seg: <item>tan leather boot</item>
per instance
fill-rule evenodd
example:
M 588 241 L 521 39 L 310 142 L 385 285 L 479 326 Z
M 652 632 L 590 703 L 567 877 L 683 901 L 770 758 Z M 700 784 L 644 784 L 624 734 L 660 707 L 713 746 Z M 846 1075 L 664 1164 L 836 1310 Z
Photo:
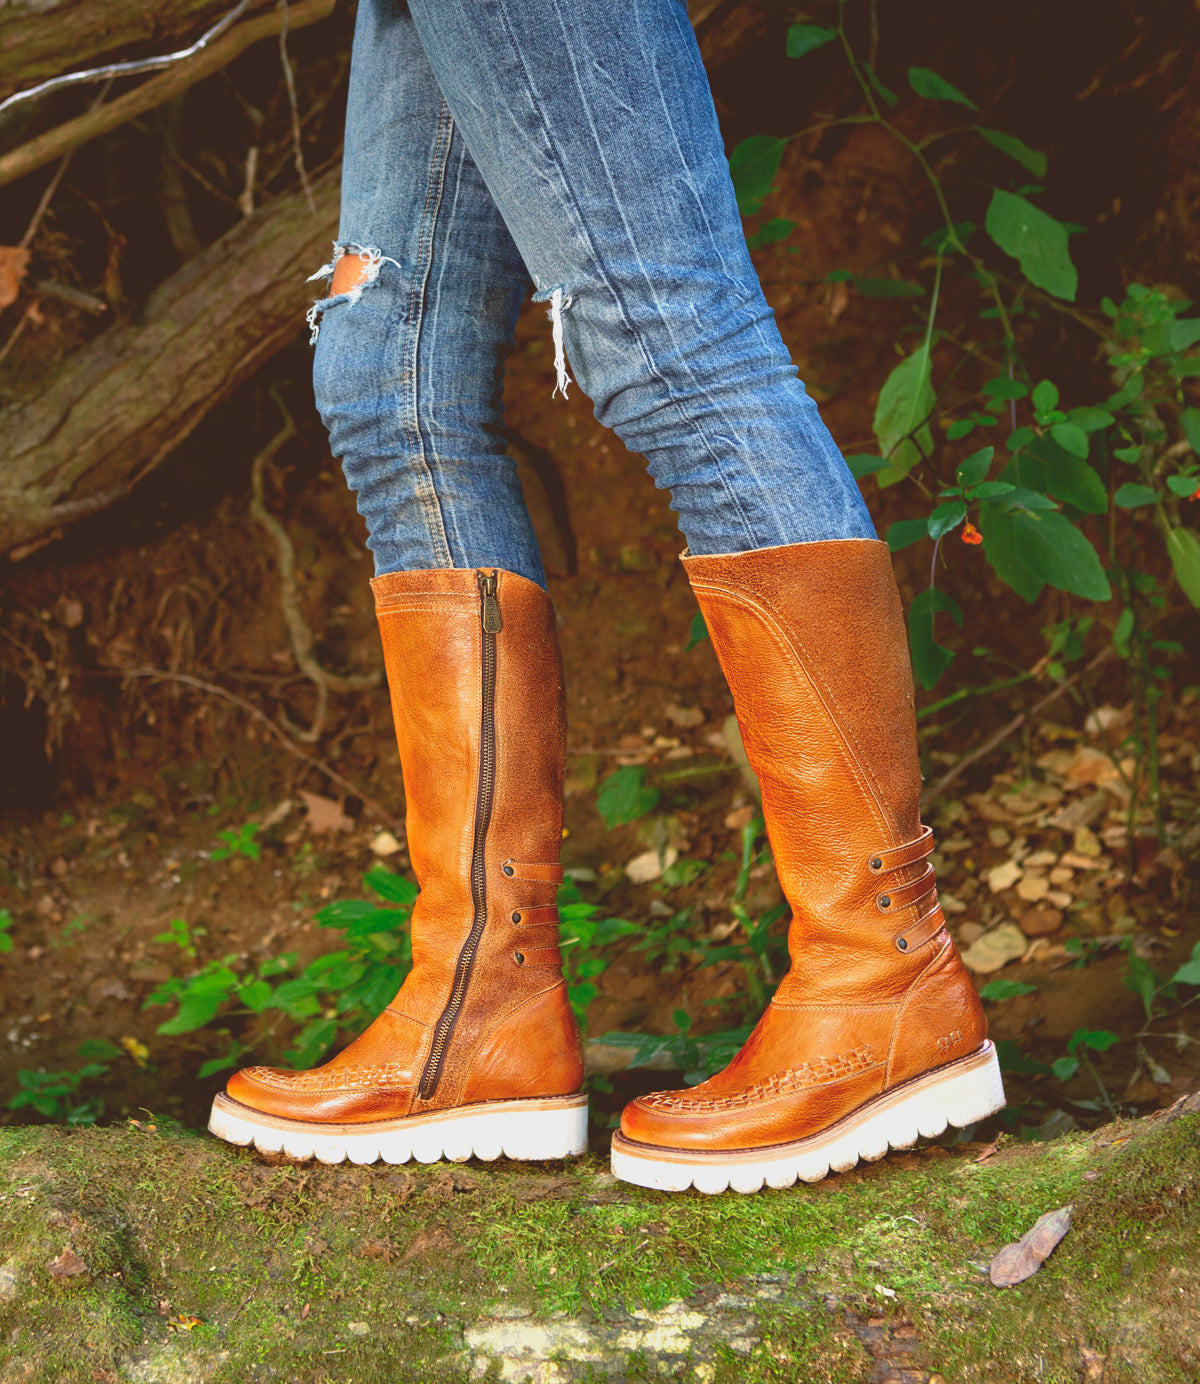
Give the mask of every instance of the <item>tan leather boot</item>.
M 373 582 L 406 793 L 408 846 L 421 892 L 412 916 L 413 967 L 396 997 L 361 1036 L 327 1064 L 308 1073 L 257 1067 L 237 1072 L 214 1104 L 209 1128 L 223 1140 L 331 1163 L 481 1158 L 551 1159 L 582 1152 L 587 1144 L 581 1044 L 561 973 L 557 920 L 565 727 L 562 669 L 552 605 L 541 587 L 512 572 L 454 569 L 391 574 Z
M 902 612 L 886 544 L 878 541 L 844 540 L 683 559 L 731 691 L 746 752 L 761 784 L 763 811 L 780 881 L 793 913 L 789 934 L 791 968 L 746 1045 L 723 1072 L 694 1088 L 650 1094 L 629 1104 L 613 1142 L 612 1171 L 627 1181 L 665 1190 L 744 1191 L 814 1180 L 957 1125 L 971 1124 L 1004 1106 L 1003 1084 L 980 1004 L 946 929 L 929 860 L 933 835 L 919 820 L 919 775 L 912 683 Z

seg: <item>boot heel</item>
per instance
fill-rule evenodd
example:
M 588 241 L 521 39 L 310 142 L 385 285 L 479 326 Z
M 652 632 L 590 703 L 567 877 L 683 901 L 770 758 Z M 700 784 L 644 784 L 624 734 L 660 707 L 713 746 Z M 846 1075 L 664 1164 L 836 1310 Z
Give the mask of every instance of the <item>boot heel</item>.
M 751 1194 L 766 1185 L 780 1189 L 800 1181 L 816 1182 L 831 1172 L 847 1171 L 861 1161 L 877 1161 L 890 1149 L 910 1148 L 921 1137 L 937 1137 L 950 1125 L 968 1127 L 1003 1107 L 1006 1101 L 995 1046 L 987 1040 L 975 1053 L 943 1068 L 921 1075 L 873 1100 L 818 1134 L 787 1144 L 710 1153 L 641 1145 L 618 1132 L 612 1142 L 612 1171 L 619 1179 L 658 1190 L 681 1191 L 691 1186 L 711 1195 L 730 1189 Z
M 502 1156 L 527 1161 L 554 1160 L 582 1154 L 587 1148 L 587 1099 L 585 1095 L 497 1102 L 456 1108 L 421 1116 L 364 1124 L 340 1124 L 291 1120 L 274 1116 L 244 1106 L 222 1093 L 214 1099 L 208 1130 L 228 1143 L 244 1147 L 252 1145 L 264 1153 L 282 1153 L 297 1160 L 315 1159 L 326 1164 L 387 1162 L 396 1165 L 413 1160 L 426 1164 L 442 1159 L 462 1163 L 473 1157 L 490 1162 Z

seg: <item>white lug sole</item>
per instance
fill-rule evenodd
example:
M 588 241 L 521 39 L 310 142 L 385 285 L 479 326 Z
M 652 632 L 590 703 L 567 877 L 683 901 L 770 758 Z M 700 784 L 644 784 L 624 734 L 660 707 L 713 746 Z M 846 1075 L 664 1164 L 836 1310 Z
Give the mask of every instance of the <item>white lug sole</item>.
M 789 1143 L 749 1149 L 708 1152 L 643 1145 L 616 1133 L 613 1139 L 611 1165 L 615 1177 L 643 1187 L 680 1192 L 692 1186 L 702 1193 L 715 1194 L 731 1189 L 740 1193 L 753 1193 L 765 1186 L 784 1189 L 797 1181 L 818 1182 L 831 1171 L 849 1171 L 859 1160 L 876 1161 L 890 1149 L 910 1148 L 921 1136 L 931 1138 L 942 1134 L 949 1124 L 965 1128 L 1002 1108 L 1006 1102 L 995 1046 L 988 1040 L 974 1054 L 912 1080 L 876 1098 L 820 1133 Z
M 437 1111 L 423 1115 L 366 1124 L 341 1124 L 292 1120 L 256 1111 L 221 1093 L 214 1100 L 208 1128 L 215 1136 L 240 1147 L 252 1145 L 264 1153 L 281 1153 L 299 1160 L 314 1158 L 327 1165 L 349 1161 L 356 1164 L 421 1162 L 428 1163 L 443 1159 L 462 1163 L 473 1157 L 489 1162 L 503 1156 L 519 1160 L 555 1160 L 583 1153 L 587 1146 L 587 1097 L 583 1094 L 565 1097 L 501 1101 Z

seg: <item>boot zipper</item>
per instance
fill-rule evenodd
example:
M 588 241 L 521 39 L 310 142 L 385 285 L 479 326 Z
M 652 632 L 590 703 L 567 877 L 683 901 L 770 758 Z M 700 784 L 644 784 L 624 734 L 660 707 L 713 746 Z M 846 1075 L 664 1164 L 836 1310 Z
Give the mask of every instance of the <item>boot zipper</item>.
M 493 803 L 496 761 L 495 698 L 496 684 L 496 635 L 503 627 L 497 592 L 498 573 L 477 574 L 481 602 L 480 611 L 482 631 L 482 678 L 480 756 L 470 876 L 473 910 L 472 928 L 458 956 L 450 998 L 437 1023 L 429 1055 L 417 1093 L 421 1100 L 430 1100 L 437 1090 L 446 1051 L 469 986 L 476 954 L 487 920 L 485 847 Z

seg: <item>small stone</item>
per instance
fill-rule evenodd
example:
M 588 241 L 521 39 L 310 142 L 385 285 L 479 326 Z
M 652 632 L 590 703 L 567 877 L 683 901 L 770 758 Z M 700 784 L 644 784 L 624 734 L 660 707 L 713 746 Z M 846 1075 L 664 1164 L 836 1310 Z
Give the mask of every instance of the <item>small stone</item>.
M 1060 890 L 1050 890 L 1047 895 L 1045 902 L 1059 909 L 1067 909 L 1074 901 L 1074 897 L 1070 893 Z
M 995 894 L 1012 887 L 1022 877 L 1023 869 L 1016 860 L 1010 859 L 988 871 L 987 880 L 990 891 Z
M 1049 880 L 1051 884 L 1056 886 L 1068 883 L 1074 878 L 1074 870 L 1067 866 L 1058 865 L 1049 872 Z
M 58 1278 L 67 1278 L 89 1274 L 90 1270 L 86 1262 L 71 1248 L 67 1248 L 61 1254 L 47 1262 L 46 1267 L 51 1276 Z
M 1016 889 L 1017 895 L 1026 902 L 1036 902 L 1046 896 L 1050 887 L 1048 878 L 1040 872 L 1032 871 L 1026 874 L 1017 882 Z
M 1026 868 L 1041 869 L 1054 865 L 1058 859 L 1057 853 L 1049 850 L 1041 850 L 1028 855 L 1023 862 Z
M 19 1273 L 14 1262 L 10 1260 L 0 1266 L 0 1302 L 11 1300 L 16 1295 L 19 1284 Z
M 625 872 L 631 883 L 638 885 L 650 882 L 659 878 L 678 858 L 678 850 L 669 846 L 662 855 L 656 850 L 650 850 L 642 853 L 630 860 L 625 867 Z
M 386 858 L 399 852 L 402 848 L 402 844 L 391 831 L 384 829 L 379 832 L 370 843 L 370 849 L 375 855 L 381 858 Z
M 1009 844 L 1012 839 L 1011 832 L 1001 825 L 994 825 L 989 827 L 987 835 L 991 844 L 997 847 L 1003 847 Z
M 684 706 L 674 703 L 669 703 L 664 709 L 668 720 L 674 725 L 683 729 L 691 729 L 702 725 L 706 719 L 706 715 L 700 708 Z
M 1019 926 L 1024 935 L 1031 938 L 1046 936 L 1055 932 L 1062 926 L 1063 914 L 1057 908 L 1040 906 L 1026 911 L 1019 919 Z
M 347 1328 L 348 1332 L 351 1336 L 360 1337 L 368 1335 L 370 1331 L 369 1323 L 364 1322 L 349 1322 Z

